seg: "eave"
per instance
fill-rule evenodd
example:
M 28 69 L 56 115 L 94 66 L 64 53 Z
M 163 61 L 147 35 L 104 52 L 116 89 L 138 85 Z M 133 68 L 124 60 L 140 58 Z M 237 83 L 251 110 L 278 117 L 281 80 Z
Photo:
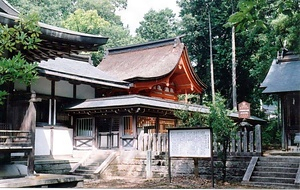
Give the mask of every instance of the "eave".
M 44 60 L 53 59 L 57 57 L 62 57 L 65 55 L 69 55 L 73 53 L 77 54 L 83 51 L 94 51 L 98 50 L 99 46 L 103 45 L 107 42 L 108 38 L 100 36 L 93 35 L 72 31 L 65 29 L 49 25 L 39 22 L 38 24 L 40 27 L 42 33 L 40 36 L 41 42 L 37 46 L 39 47 L 35 50 L 23 50 L 22 53 L 27 60 L 41 62 L 39 61 Z M 0 24 L 6 25 L 10 27 L 14 26 L 19 18 L 15 16 L 0 12 Z

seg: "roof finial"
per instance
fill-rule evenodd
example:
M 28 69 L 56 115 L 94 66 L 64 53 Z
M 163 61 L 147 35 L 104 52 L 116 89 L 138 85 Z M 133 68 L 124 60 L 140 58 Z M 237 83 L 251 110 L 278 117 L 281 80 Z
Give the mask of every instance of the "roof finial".
M 176 37 L 174 40 L 174 43 L 173 48 L 174 48 L 180 43 L 181 43 L 180 37 Z

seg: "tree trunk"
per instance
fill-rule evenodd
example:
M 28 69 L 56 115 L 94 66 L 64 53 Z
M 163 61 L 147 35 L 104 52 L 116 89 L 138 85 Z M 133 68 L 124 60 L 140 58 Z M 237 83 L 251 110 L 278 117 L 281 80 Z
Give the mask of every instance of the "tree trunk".
M 236 83 L 236 52 L 235 48 L 236 50 L 235 43 L 235 26 L 233 26 L 232 29 L 232 96 L 233 106 L 233 110 L 237 111 L 237 100 Z
M 210 48 L 210 62 L 211 78 L 211 83 L 212 97 L 212 101 L 214 105 L 215 103 L 215 95 L 214 80 L 214 71 L 213 60 L 212 45 L 212 38 L 211 23 L 211 19 L 210 10 L 208 10 L 208 16 L 209 28 L 209 32 Z

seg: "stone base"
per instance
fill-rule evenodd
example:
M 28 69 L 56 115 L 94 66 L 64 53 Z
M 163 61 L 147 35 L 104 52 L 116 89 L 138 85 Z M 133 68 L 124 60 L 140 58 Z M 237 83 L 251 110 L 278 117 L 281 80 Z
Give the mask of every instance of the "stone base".
M 33 187 L 47 187 L 52 188 L 56 187 L 60 188 L 73 187 L 83 188 L 83 177 L 81 176 L 67 175 L 45 174 L 37 174 L 33 176 L 28 176 L 19 178 L 5 179 L 0 180 L 0 188 L 12 188 Z

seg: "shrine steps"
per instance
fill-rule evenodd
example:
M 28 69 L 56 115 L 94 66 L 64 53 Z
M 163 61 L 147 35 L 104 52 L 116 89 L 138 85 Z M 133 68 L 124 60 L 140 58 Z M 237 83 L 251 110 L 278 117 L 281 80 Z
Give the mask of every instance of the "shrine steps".
M 277 188 L 285 188 L 300 189 L 300 157 L 274 156 L 269 156 L 267 157 L 253 157 L 248 167 L 243 179 L 242 184 L 246 185 L 262 187 Z

